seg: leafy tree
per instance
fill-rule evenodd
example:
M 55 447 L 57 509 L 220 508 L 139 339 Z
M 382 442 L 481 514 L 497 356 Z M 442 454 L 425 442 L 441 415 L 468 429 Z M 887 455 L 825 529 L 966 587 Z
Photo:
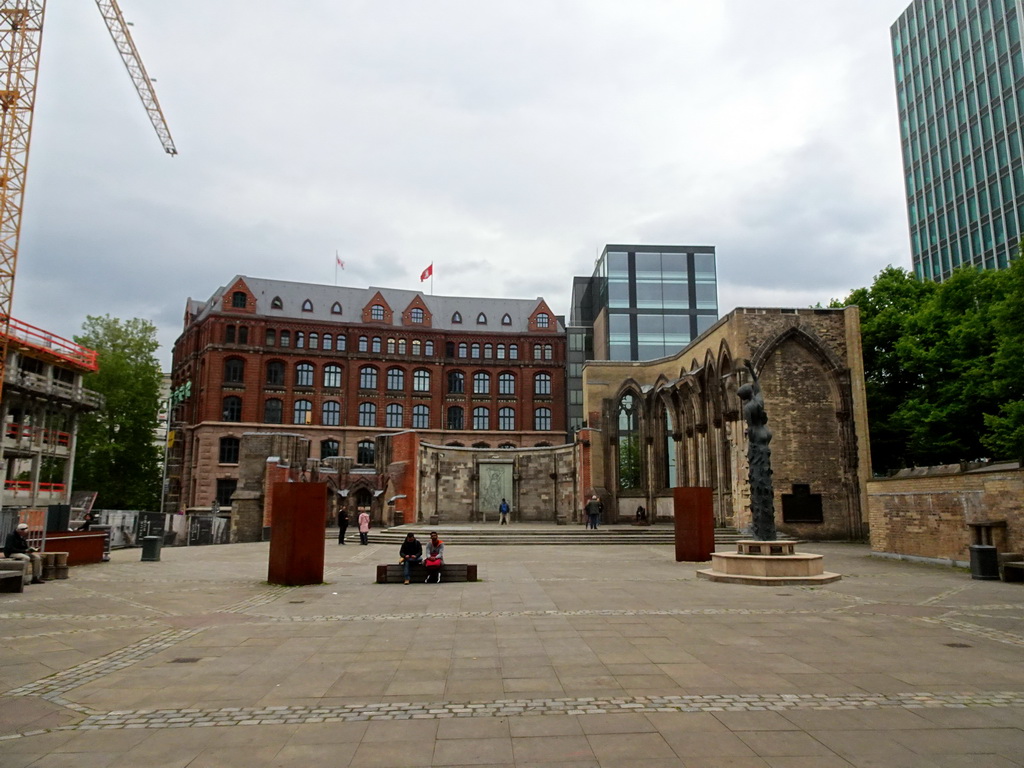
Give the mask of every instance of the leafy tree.
M 993 361 L 993 369 L 996 391 L 1000 400 L 998 413 L 986 413 L 985 420 L 987 430 L 981 442 L 995 455 L 1006 458 L 1024 459 L 1024 258 L 1017 258 L 1004 273 L 1006 285 L 1003 300 L 992 309 L 994 320 L 1000 330 L 1000 337 Z
M 83 417 L 78 433 L 75 469 L 75 485 L 80 488 L 98 491 L 100 507 L 116 509 L 156 509 L 159 504 L 161 473 L 160 447 L 154 442 L 162 375 L 156 352 L 159 347 L 155 325 L 139 318 L 125 321 L 105 315 L 101 317 L 88 316 L 83 326 L 83 332 L 75 341 L 98 352 L 99 370 L 84 377 L 84 386 L 103 395 L 106 401 L 103 409 Z

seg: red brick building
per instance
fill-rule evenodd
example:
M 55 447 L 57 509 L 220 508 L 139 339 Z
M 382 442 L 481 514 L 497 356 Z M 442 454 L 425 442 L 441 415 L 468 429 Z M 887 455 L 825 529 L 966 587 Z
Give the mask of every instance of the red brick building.
M 182 334 L 174 345 L 172 378 L 171 444 L 168 457 L 166 508 L 170 512 L 217 502 L 227 507 L 236 488 L 240 438 L 251 431 L 299 434 L 311 440 L 313 459 L 350 456 L 355 469 L 373 473 L 376 435 L 415 429 L 430 443 L 461 447 L 518 448 L 565 443 L 565 327 L 542 298 L 530 300 L 429 296 L 417 291 L 320 285 L 237 276 L 205 302 L 188 300 Z

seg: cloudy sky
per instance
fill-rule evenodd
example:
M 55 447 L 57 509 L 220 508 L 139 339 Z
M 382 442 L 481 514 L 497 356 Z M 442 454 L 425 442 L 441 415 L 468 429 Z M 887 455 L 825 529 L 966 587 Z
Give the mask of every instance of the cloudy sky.
M 148 318 L 158 326 L 166 366 L 188 297 L 204 300 L 236 274 L 333 284 L 336 250 L 345 262 L 339 283 L 430 289 L 418 276 L 433 262 L 435 294 L 547 299 L 555 313 L 568 313 L 572 275 L 589 273 L 605 243 L 711 244 L 717 247 L 721 314 L 739 306 L 807 306 L 867 284 L 888 264 L 910 267 L 888 28 L 910 0 L 310 0 L 300 3 L 260 0 L 120 0 L 181 154 L 165 156 L 94 3 L 83 0 L 49 0 L 14 301 L 14 316 L 70 338 L 89 314 Z

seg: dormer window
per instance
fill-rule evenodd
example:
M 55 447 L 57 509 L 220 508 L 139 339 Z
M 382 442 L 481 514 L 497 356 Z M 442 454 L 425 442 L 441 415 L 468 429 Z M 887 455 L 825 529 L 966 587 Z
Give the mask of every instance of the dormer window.
M 423 309 L 419 308 L 413 308 L 410 312 L 410 320 L 412 323 L 421 324 L 424 322 L 425 316 Z
M 383 321 L 385 318 L 385 310 L 383 306 L 378 304 L 371 306 L 370 319 L 374 321 Z
M 247 304 L 247 296 L 245 292 L 241 291 L 235 291 L 232 295 L 232 300 L 231 304 L 232 308 L 246 308 Z
M 536 319 L 536 323 L 538 328 L 548 328 L 550 320 L 548 313 L 539 313 Z
M 306 312 L 313 312 L 313 305 L 311 300 L 307 299 L 302 303 L 301 311 Z
M 451 321 L 454 324 L 462 324 L 462 318 L 460 313 L 456 311 L 452 316 Z
M 279 310 L 283 309 L 283 303 L 280 297 L 275 296 L 271 302 L 271 309 L 277 309 Z
M 510 315 L 506 313 L 503 317 L 501 322 L 503 326 L 512 326 L 512 320 Z
M 476 321 L 478 325 L 487 325 L 487 317 L 483 312 L 479 313 Z
M 335 302 L 331 308 L 331 314 L 342 315 L 342 307 L 339 302 Z

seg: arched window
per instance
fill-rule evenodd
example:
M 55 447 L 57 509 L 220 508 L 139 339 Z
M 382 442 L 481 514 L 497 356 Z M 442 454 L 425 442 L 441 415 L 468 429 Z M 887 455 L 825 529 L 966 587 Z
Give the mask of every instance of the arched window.
M 247 294 L 242 291 L 235 291 L 232 295 L 232 308 L 246 308 L 247 304 Z
M 283 419 L 283 412 L 282 401 L 276 398 L 272 398 L 265 401 L 264 408 L 264 415 L 263 422 L 270 424 L 281 424 Z
M 336 350 L 341 351 L 346 351 L 347 346 L 346 341 L 346 336 L 342 334 L 338 334 L 336 338 Z
M 518 349 L 518 344 L 509 344 L 509 359 L 515 360 L 519 358 Z
M 401 428 L 403 425 L 404 410 L 402 405 L 393 403 L 386 406 L 386 422 L 385 426 L 389 428 Z
M 510 315 L 506 313 L 502 319 L 502 326 L 512 326 L 512 320 Z
M 301 311 L 306 312 L 313 312 L 313 304 L 309 299 L 305 299 L 301 307 Z
M 483 351 L 483 357 L 489 359 L 493 358 L 493 345 L 488 343 L 489 344 L 484 344 Z
M 224 464 L 237 464 L 239 460 L 239 454 L 240 442 L 239 438 L 233 437 L 221 437 L 219 444 L 219 463 Z
M 374 353 L 380 353 L 382 348 L 382 339 L 379 337 L 373 337 L 371 344 L 371 351 Z
M 239 326 L 238 333 L 238 342 L 243 345 L 248 344 L 248 338 L 249 328 L 246 326 Z
M 404 390 L 404 370 L 397 367 L 392 367 L 387 370 L 387 377 L 386 382 L 387 386 L 387 390 L 396 391 Z
M 534 430 L 545 431 L 551 430 L 552 424 L 551 409 L 544 407 L 535 409 L 534 420 Z
M 476 321 L 478 325 L 487 325 L 487 318 L 484 312 L 479 313 Z
M 430 357 L 434 355 L 434 342 L 430 340 L 424 342 L 424 355 Z
M 398 339 L 398 355 L 405 355 L 407 351 L 407 343 L 406 339 Z
M 465 377 L 463 373 L 459 371 L 450 371 L 448 374 L 448 394 L 463 394 L 465 390 L 464 386 L 465 382 Z
M 300 387 L 312 387 L 314 384 L 314 369 L 313 365 L 307 362 L 301 362 L 296 365 L 296 371 L 295 386 Z
M 337 457 L 339 454 L 340 446 L 338 440 L 327 439 L 320 442 L 320 460 Z
M 342 370 L 341 366 L 334 364 L 326 364 L 323 370 L 323 386 L 326 388 L 340 388 L 342 381 Z M 325 339 L 330 337 L 325 336 Z
M 394 338 L 389 338 L 387 341 L 387 350 L 388 354 L 395 354 L 396 350 L 396 342 Z
M 321 423 L 326 426 L 339 426 L 341 409 L 340 403 L 336 401 L 325 401 L 322 406 L 322 416 Z
M 539 360 L 543 359 L 542 346 L 541 344 L 533 344 L 533 360 Z
M 536 324 L 538 328 L 548 328 L 550 320 L 548 313 L 539 313 L 536 317 Z
M 229 325 L 225 327 L 225 343 L 231 344 L 235 343 L 236 337 L 236 325 Z
M 276 335 L 276 330 L 267 328 L 265 336 L 265 346 L 275 346 L 277 342 Z
M 448 408 L 447 415 L 447 429 L 452 430 L 462 430 L 464 427 L 464 411 L 462 407 L 456 406 L 452 406 Z
M 452 315 L 451 322 L 453 324 L 462 324 L 462 319 L 461 314 L 457 311 Z
M 515 429 L 515 409 L 508 407 L 499 408 L 498 417 L 498 430 L 510 431 Z
M 490 377 L 488 373 L 484 372 L 476 372 L 473 377 L 473 394 L 482 395 L 490 394 Z
M 318 349 L 319 345 L 319 335 L 312 331 L 309 335 L 309 349 Z
M 429 429 L 430 425 L 429 420 L 429 407 L 421 404 L 413 407 L 412 416 L 412 429 Z
M 553 357 L 553 345 L 549 344 L 545 344 L 543 351 L 545 360 L 551 360 Z
M 271 302 L 271 309 L 279 309 L 277 310 L 283 309 L 283 303 L 280 297 L 275 296 Z
M 375 458 L 375 443 L 371 440 L 363 440 L 357 443 L 357 450 L 356 463 L 362 465 L 373 465 Z
M 228 358 L 224 364 L 224 383 L 243 383 L 244 379 L 245 361 L 240 358 Z
M 488 443 L 482 441 L 480 442 L 476 442 L 472 444 L 472 448 L 485 449 L 490 447 Z
M 369 349 L 368 343 L 369 345 L 368 337 L 364 336 L 360 336 L 358 340 L 358 351 L 363 352 L 367 352 Z M 341 347 L 338 349 L 341 350 Z
M 323 339 L 323 349 L 326 351 L 331 351 L 333 348 L 333 337 L 330 333 L 325 333 Z
M 296 332 L 295 337 L 295 347 L 298 349 L 305 348 L 305 336 L 304 332 Z
M 534 395 L 551 395 L 551 378 L 550 374 L 543 372 L 536 374 L 534 378 Z
M 421 324 L 424 322 L 425 316 L 423 309 L 419 308 L 413 308 L 410 312 L 410 318 L 411 322 L 417 324 Z
M 280 347 L 289 347 L 291 343 L 291 337 L 290 332 L 286 330 L 282 330 L 280 333 Z
M 481 355 L 481 345 L 478 343 L 473 343 L 471 346 L 471 357 L 475 359 L 479 359 Z
M 421 355 L 422 347 L 422 343 L 419 339 L 414 339 L 411 343 L 412 355 L 417 356 Z
M 385 307 L 379 304 L 376 304 L 371 307 L 370 319 L 374 321 L 383 321 L 385 318 Z
M 618 443 L 617 447 L 618 485 L 621 490 L 640 488 L 641 470 L 641 455 L 639 425 L 639 402 L 634 395 L 627 393 L 620 398 L 618 409 Z
M 490 412 L 488 408 L 484 407 L 477 407 L 473 409 L 473 430 L 486 430 L 490 429 Z
M 285 367 L 283 362 L 277 361 L 272 361 L 267 363 L 266 370 L 266 384 L 273 386 L 283 386 L 285 378 Z
M 293 408 L 293 424 L 312 424 L 312 404 L 310 400 L 301 399 L 295 401 Z
M 224 397 L 223 403 L 222 420 L 229 422 L 236 422 L 241 421 L 242 401 L 240 397 L 234 396 Z
M 504 344 L 497 344 L 497 359 L 505 359 L 506 355 L 506 349 Z
M 358 412 L 358 418 L 359 426 L 366 427 L 376 427 L 376 404 L 364 402 L 359 405 Z
M 500 449 L 515 449 L 516 447 L 514 444 L 510 443 L 503 443 L 498 445 L 499 450 Z
M 377 389 L 377 369 L 371 366 L 365 366 L 360 369 L 359 388 L 362 389 Z
M 413 373 L 413 391 L 418 392 L 429 392 L 430 390 L 431 374 L 429 370 L 425 369 L 416 369 Z
M 515 395 L 515 376 L 509 372 L 503 372 L 499 374 L 498 383 L 498 395 Z
M 342 305 L 338 302 L 334 302 L 331 308 L 331 314 L 342 315 Z
M 458 344 L 458 358 L 466 358 L 468 355 L 468 344 L 464 342 Z

